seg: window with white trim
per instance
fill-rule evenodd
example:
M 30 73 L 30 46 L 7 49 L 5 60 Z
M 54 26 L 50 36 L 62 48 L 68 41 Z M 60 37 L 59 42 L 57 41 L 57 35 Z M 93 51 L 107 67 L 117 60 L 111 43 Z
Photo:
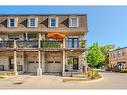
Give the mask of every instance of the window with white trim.
M 31 27 L 37 27 L 37 19 L 35 18 L 29 18 L 28 26 Z
M 58 27 L 58 21 L 57 17 L 50 17 L 50 27 Z
M 69 27 L 78 27 L 78 18 L 76 17 L 71 17 L 69 21 Z
M 10 22 L 9 20 L 10 24 L 9 24 L 11 28 L 14 28 L 15 26 L 15 19 L 14 18 L 10 18 Z

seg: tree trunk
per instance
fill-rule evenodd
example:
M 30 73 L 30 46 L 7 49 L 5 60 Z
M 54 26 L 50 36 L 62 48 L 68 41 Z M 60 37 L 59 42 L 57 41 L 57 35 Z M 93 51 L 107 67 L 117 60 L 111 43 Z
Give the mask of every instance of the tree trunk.
M 94 73 L 93 69 L 93 65 L 92 67 L 92 79 L 94 79 L 94 78 L 93 71 Z

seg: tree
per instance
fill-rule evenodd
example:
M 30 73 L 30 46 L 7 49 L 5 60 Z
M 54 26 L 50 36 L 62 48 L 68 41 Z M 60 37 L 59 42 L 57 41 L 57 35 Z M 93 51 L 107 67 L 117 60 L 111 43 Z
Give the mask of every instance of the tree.
M 92 78 L 94 78 L 93 75 L 93 68 L 100 63 L 104 61 L 105 57 L 102 52 L 100 47 L 99 47 L 98 43 L 93 43 L 93 45 L 88 48 L 87 60 L 90 65 L 92 68 Z
M 102 67 L 103 66 L 107 67 L 109 60 L 109 52 L 110 50 L 115 48 L 115 46 L 113 45 L 104 45 L 106 46 L 101 46 L 101 50 L 103 54 L 105 57 L 104 61 L 99 64 L 98 67 Z

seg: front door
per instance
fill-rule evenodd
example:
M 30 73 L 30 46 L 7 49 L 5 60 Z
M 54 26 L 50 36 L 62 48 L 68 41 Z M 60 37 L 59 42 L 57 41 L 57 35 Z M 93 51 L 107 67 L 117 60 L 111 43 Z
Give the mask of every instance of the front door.
M 73 58 L 73 70 L 78 70 L 78 58 Z
M 12 70 L 14 69 L 14 58 L 9 58 L 9 69 Z

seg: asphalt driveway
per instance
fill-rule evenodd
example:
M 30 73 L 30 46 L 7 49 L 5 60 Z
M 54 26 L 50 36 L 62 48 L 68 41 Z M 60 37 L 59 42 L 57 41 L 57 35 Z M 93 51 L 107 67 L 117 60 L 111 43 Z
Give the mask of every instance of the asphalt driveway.
M 62 81 L 62 77 L 58 76 L 48 75 L 44 75 L 40 77 L 38 76 L 22 75 L 21 75 L 14 77 L 10 77 L 3 79 L 0 80 L 0 89 L 127 89 L 127 74 L 123 73 L 114 73 L 108 72 L 104 72 L 102 73 L 103 77 L 101 80 L 86 82 L 82 81 L 80 82 L 64 82 Z M 18 82 L 17 83 L 19 82 L 19 84 L 14 84 L 14 83 Z

